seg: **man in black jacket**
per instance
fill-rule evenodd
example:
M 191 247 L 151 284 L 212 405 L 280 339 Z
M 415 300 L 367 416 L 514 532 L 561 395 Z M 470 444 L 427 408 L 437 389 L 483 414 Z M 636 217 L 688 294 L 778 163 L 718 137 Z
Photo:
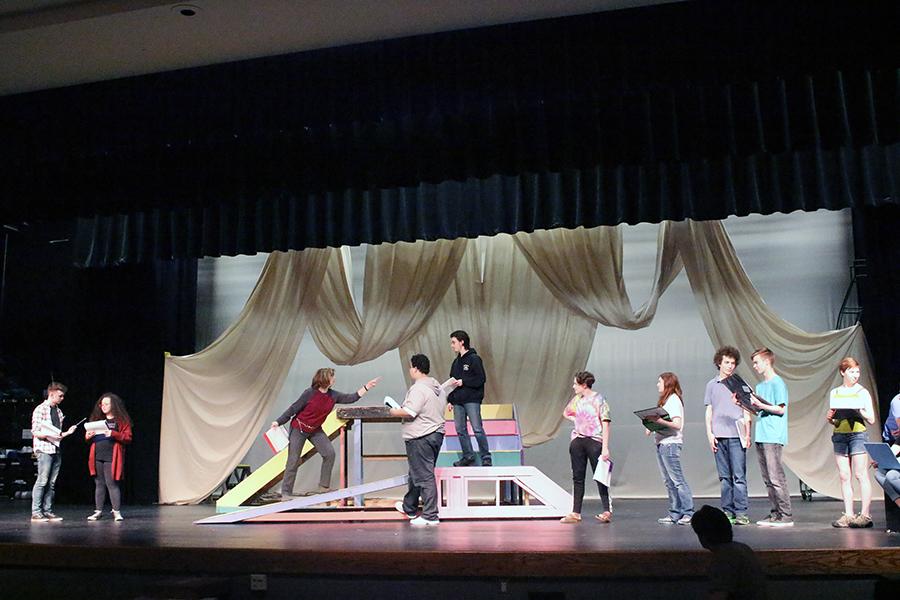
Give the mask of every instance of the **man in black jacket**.
M 448 399 L 453 408 L 455 425 L 460 442 L 463 455 L 459 461 L 454 462 L 454 466 L 469 466 L 475 464 L 475 454 L 467 430 L 467 419 L 472 428 L 477 443 L 482 466 L 492 466 L 492 459 L 482 421 L 480 409 L 484 397 L 485 373 L 481 359 L 470 345 L 469 335 L 464 331 L 458 330 L 451 333 L 451 349 L 458 354 L 451 367 L 450 376 L 455 380 L 453 384 L 455 389 L 450 393 Z

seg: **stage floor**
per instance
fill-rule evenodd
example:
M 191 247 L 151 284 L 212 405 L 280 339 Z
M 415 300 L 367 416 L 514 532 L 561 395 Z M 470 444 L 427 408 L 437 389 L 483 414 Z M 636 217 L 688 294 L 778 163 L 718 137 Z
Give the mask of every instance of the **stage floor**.
M 642 577 L 652 573 L 677 573 L 688 578 L 704 576 L 709 555 L 699 545 L 690 527 L 658 525 L 655 519 L 665 513 L 663 499 L 615 500 L 614 522 L 604 525 L 593 520 L 597 502 L 586 502 L 585 522 L 570 526 L 554 520 L 510 521 L 443 521 L 438 527 L 414 528 L 404 521 L 341 523 L 270 523 L 227 525 L 196 525 L 192 522 L 214 513 L 212 505 L 124 507 L 125 522 L 116 523 L 109 519 L 87 523 L 90 507 L 58 506 L 63 522 L 31 523 L 25 500 L 0 504 L 0 568 L 27 568 L 42 564 L 64 565 L 72 569 L 104 569 L 222 574 L 233 572 L 329 576 L 381 576 L 388 564 L 390 576 L 531 578 Z M 829 500 L 800 501 L 794 500 L 796 526 L 789 528 L 735 527 L 735 538 L 756 549 L 769 575 L 790 577 L 900 574 L 900 535 L 885 533 L 882 502 L 874 502 L 874 529 L 833 529 L 829 523 L 840 514 L 841 503 Z M 750 516 L 760 518 L 768 511 L 765 499 L 752 499 Z M 714 500 L 698 500 L 698 506 Z

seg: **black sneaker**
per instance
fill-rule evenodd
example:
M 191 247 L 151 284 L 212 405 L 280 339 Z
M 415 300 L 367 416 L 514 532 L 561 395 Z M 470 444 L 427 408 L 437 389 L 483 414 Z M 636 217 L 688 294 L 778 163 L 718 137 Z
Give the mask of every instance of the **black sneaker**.
M 485 458 L 481 460 L 481 466 L 486 467 L 492 467 L 492 459 L 490 458 Z
M 472 466 L 474 463 L 474 459 L 470 458 L 463 458 L 454 462 L 453 465 L 455 467 L 463 467 Z
M 64 519 L 63 518 L 50 511 L 45 511 L 44 514 L 47 520 L 52 521 L 61 521 Z

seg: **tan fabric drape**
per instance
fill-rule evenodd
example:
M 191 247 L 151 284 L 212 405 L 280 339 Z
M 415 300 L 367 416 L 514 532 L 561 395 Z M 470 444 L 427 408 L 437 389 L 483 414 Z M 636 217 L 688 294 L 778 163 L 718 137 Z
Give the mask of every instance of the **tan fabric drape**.
M 837 365 L 844 356 L 855 356 L 862 366 L 861 384 L 875 395 L 875 386 L 862 326 L 815 334 L 805 332 L 780 318 L 769 309 L 748 278 L 741 265 L 722 223 L 718 221 L 700 222 L 686 221 L 674 225 L 680 252 L 701 315 L 714 346 L 729 345 L 745 350 L 767 346 L 776 353 L 776 369 L 789 387 L 789 442 L 784 451 L 785 462 L 801 479 L 817 491 L 835 497 L 840 497 L 840 485 L 830 439 L 831 426 L 825 421 L 829 390 L 841 383 Z M 739 367 L 740 374 L 749 382 L 758 381 L 746 357 Z
M 635 312 L 625 288 L 622 267 L 623 246 L 620 227 L 603 226 L 590 229 L 578 228 L 574 230 L 558 229 L 515 234 L 514 238 L 519 248 L 546 287 L 558 301 L 571 310 L 603 325 L 631 330 L 646 327 L 653 320 L 659 298 L 681 271 L 681 264 L 674 238 L 669 233 L 671 224 L 667 222 L 659 226 L 655 273 L 650 298 Z
M 160 502 L 197 503 L 213 491 L 248 451 L 280 390 L 308 323 L 322 352 L 337 364 L 359 364 L 399 346 L 404 371 L 410 354 L 424 351 L 432 360 L 432 372 L 443 380 L 453 359 L 448 336 L 455 328 L 468 330 L 487 370 L 486 403 L 515 402 L 527 446 L 541 443 L 555 436 L 574 373 L 585 367 L 598 323 L 628 329 L 644 327 L 653 319 L 658 299 L 684 266 L 713 345 L 732 344 L 743 350 L 766 345 L 778 354 L 777 368 L 791 388 L 790 439 L 785 460 L 798 476 L 823 494 L 840 495 L 825 415 L 828 389 L 838 384 L 837 364 L 842 356 L 853 355 L 863 364 L 863 384 L 875 393 L 864 336 L 860 327 L 814 335 L 803 332 L 770 311 L 745 274 L 720 222 L 663 224 L 660 229 L 656 269 L 650 298 L 635 312 L 622 282 L 621 232 L 615 228 L 495 236 L 489 239 L 372 246 L 367 251 L 363 319 L 355 310 L 340 250 L 314 250 L 270 256 L 256 286 L 237 322 L 207 349 L 188 357 L 168 357 L 165 368 L 160 460 Z M 756 381 L 746 362 L 739 368 L 747 381 Z
M 161 503 L 196 503 L 208 496 L 243 458 L 258 435 L 295 357 L 330 257 L 338 251 L 310 249 L 302 252 L 274 253 L 269 256 L 256 285 L 237 321 L 205 350 L 189 356 L 166 357 L 161 428 L 159 478 Z
M 472 337 L 472 345 L 483 359 L 488 378 L 485 393 L 485 403 L 516 403 L 525 444 L 534 445 L 552 438 L 558 427 L 564 402 L 570 398 L 572 374 L 584 368 L 591 348 L 596 326 L 592 321 L 563 307 L 545 287 L 509 235 L 502 234 L 486 240 L 470 241 L 456 278 L 443 301 L 420 333 L 400 346 L 400 354 L 404 367 L 412 353 L 423 352 L 432 359 L 432 370 L 442 380 L 447 377 L 454 356 L 449 347 L 449 334 L 456 329 L 466 329 Z M 480 251 L 484 252 L 483 283 Z
M 371 360 L 399 346 L 422 327 L 440 303 L 457 272 L 466 247 L 466 239 L 450 241 L 387 244 L 367 247 L 364 286 L 364 314 L 361 320 L 354 306 L 343 261 L 336 252 L 331 258 L 321 294 L 316 305 L 316 317 L 310 328 L 320 350 L 336 364 L 351 365 Z

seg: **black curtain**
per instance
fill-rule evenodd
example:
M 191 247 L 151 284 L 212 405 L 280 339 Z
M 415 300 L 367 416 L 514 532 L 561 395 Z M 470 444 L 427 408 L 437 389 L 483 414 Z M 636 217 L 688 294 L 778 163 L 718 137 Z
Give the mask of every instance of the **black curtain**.
M 866 276 L 859 281 L 859 297 L 862 308 L 862 320 L 873 361 L 878 385 L 881 425 L 888 414 L 890 401 L 900 390 L 900 311 L 897 306 L 900 292 L 900 208 L 894 207 L 853 211 L 856 257 L 866 259 Z M 889 529 L 900 532 L 900 508 L 886 498 L 886 511 Z
M 158 464 L 164 351 L 185 355 L 194 351 L 194 323 L 196 304 L 196 260 L 153 262 L 103 269 L 76 269 L 72 259 L 71 224 L 55 222 L 23 230 L 10 237 L 4 307 L 1 334 L 3 354 L 21 367 L 20 381 L 38 396 L 52 376 L 70 388 L 61 407 L 70 425 L 88 416 L 102 392 L 115 392 L 123 398 L 134 423 L 134 442 L 126 449 L 125 478 L 122 483 L 126 503 L 150 503 L 158 500 Z M 64 503 L 92 504 L 93 482 L 87 471 L 87 448 L 81 431 L 63 441 L 63 465 L 57 485 L 58 498 Z
M 82 216 L 77 239 L 81 263 L 91 265 L 353 243 L 460 237 L 541 228 L 740 214 L 897 203 L 900 42 L 895 32 L 897 3 L 799 0 L 785 4 L 709 0 L 407 38 L 146 76 L 0 99 L 1 159 L 10 169 L 2 187 L 6 219 Z

